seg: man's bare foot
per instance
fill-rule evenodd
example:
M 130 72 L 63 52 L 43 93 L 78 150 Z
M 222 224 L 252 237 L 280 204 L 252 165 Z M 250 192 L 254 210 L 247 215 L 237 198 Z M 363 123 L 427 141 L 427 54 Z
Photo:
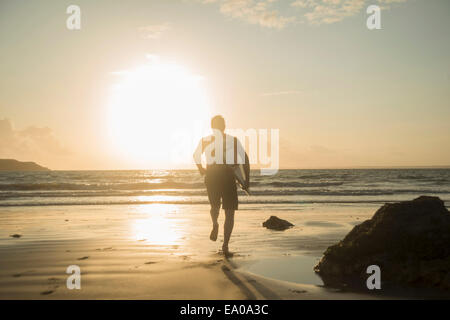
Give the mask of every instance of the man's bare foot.
M 233 255 L 234 254 L 230 252 L 228 246 L 222 246 L 222 251 L 225 257 L 232 257 Z
M 210 234 L 210 240 L 212 241 L 216 241 L 218 236 L 218 231 L 219 225 L 218 223 L 213 225 L 213 228 Z

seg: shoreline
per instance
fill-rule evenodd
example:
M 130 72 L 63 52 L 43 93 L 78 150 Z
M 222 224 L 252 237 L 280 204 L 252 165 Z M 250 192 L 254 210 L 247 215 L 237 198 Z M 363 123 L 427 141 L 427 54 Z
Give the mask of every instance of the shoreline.
M 0 299 L 223 299 L 392 299 L 390 297 L 329 289 L 302 280 L 313 274 L 312 264 L 328 246 L 337 242 L 357 223 L 361 222 L 373 214 L 372 207 L 309 206 L 302 209 L 286 210 L 279 208 L 256 210 L 243 206 L 236 215 L 235 228 L 230 246 L 231 251 L 235 253 L 234 257 L 228 260 L 218 253 L 221 245 L 223 214 L 219 216 L 220 228 L 218 242 L 211 242 L 208 238 L 211 226 L 208 206 L 144 205 L 127 206 L 78 206 L 59 208 L 38 207 L 4 210 L 0 215 Z M 295 224 L 293 228 L 281 232 L 264 229 L 260 224 L 271 215 L 278 215 Z M 81 290 L 67 290 L 66 281 L 69 276 L 66 272 L 69 265 L 78 265 L 81 270 Z M 307 276 L 296 283 L 277 278 L 277 273 L 286 273 L 287 267 L 302 269 Z M 264 270 L 268 263 L 272 273 L 251 272 Z M 246 267 L 259 263 L 258 270 Z M 306 257 L 306 264 L 302 264 L 302 257 Z M 299 273 L 294 272 L 290 275 L 295 278 Z M 19 233 L 20 238 L 10 237 Z

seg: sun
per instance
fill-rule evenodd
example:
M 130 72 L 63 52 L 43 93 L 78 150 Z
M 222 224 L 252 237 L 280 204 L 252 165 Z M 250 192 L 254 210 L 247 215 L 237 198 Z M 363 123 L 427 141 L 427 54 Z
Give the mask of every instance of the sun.
M 118 82 L 113 85 L 107 107 L 107 124 L 110 141 L 116 153 L 134 164 L 151 167 L 158 166 L 166 167 L 170 164 L 174 165 L 190 161 L 195 141 L 199 139 L 210 116 L 209 106 L 203 78 L 194 74 L 182 66 L 175 63 L 163 62 L 159 59 L 152 58 L 148 63 L 134 69 L 114 73 L 119 77 Z

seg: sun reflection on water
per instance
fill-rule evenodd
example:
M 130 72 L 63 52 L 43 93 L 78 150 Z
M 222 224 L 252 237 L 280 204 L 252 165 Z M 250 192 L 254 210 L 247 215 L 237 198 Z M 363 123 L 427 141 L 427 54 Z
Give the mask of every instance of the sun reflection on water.
M 132 238 L 141 241 L 145 241 L 150 244 L 157 245 L 174 245 L 179 244 L 186 233 L 177 217 L 177 213 L 179 209 L 177 205 L 161 204 L 152 204 L 150 205 L 142 205 L 137 208 L 138 214 L 143 218 L 133 220 L 131 227 Z

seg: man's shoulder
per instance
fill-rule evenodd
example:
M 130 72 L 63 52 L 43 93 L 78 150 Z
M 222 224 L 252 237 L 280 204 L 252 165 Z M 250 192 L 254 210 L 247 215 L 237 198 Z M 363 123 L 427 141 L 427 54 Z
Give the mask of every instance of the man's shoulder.
M 203 143 L 207 143 L 208 144 L 214 141 L 215 141 L 216 136 L 213 134 L 205 136 L 204 136 L 199 140 Z M 230 135 L 231 134 L 225 134 L 225 138 L 227 141 L 234 140 L 240 143 L 240 141 L 238 137 Z

